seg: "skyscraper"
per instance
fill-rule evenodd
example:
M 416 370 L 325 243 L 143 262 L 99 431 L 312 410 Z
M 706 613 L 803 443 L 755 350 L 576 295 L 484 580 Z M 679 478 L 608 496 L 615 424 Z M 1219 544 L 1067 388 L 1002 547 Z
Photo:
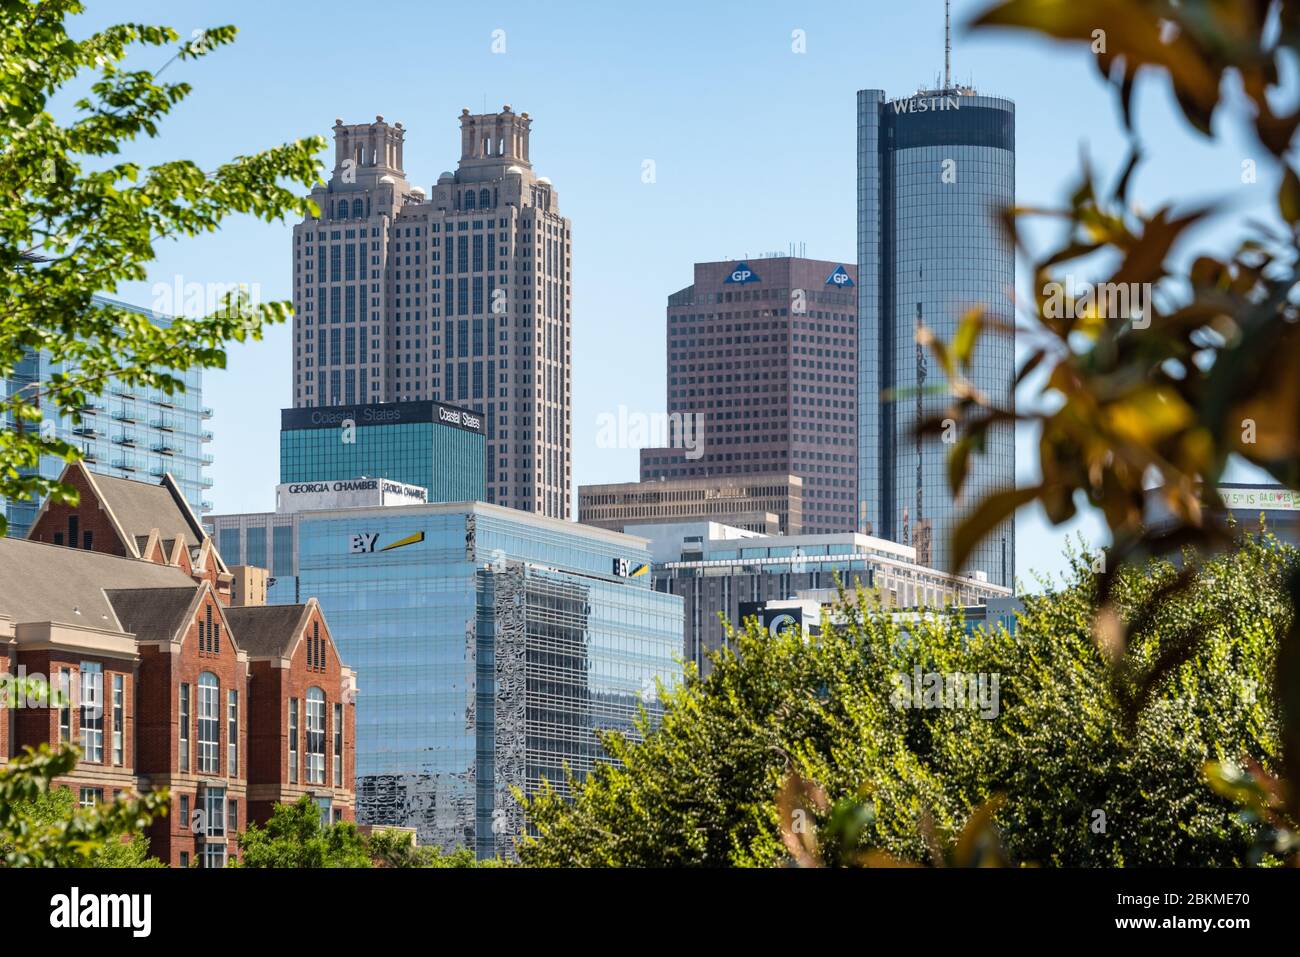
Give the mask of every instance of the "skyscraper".
M 174 374 L 184 382 L 185 390 L 169 395 L 162 390 L 129 384 L 112 377 L 97 395 L 88 395 L 78 423 L 67 417 L 49 418 L 41 424 L 55 436 L 80 448 L 86 467 L 94 473 L 143 481 L 156 481 L 170 473 L 193 510 L 202 513 L 212 508 L 204 496 L 213 483 L 205 470 L 214 460 L 204 447 L 213 437 L 207 425 L 213 410 L 203 405 L 203 371 L 196 368 Z M 71 373 L 66 364 L 46 351 L 27 353 L 9 378 L 0 378 L 0 399 L 39 382 L 47 382 L 53 373 Z M 38 500 L 0 501 L 8 522 L 8 536 L 20 538 L 26 535 L 42 502 Z M 96 295 L 95 302 L 135 311 L 162 327 L 170 325 L 171 318 L 149 310 Z M 49 455 L 41 460 L 38 473 L 47 478 L 57 478 L 68 463 Z M 11 426 L 7 415 L 0 415 L 0 426 Z
M 559 214 L 557 194 L 548 179 L 534 174 L 529 149 L 531 118 L 506 106 L 498 113 L 460 116 L 462 153 L 456 172 L 443 173 L 430 193 L 407 182 L 403 164 L 404 127 L 377 117 L 375 123 L 334 126 L 335 164 L 329 183 L 312 192 L 321 214 L 294 227 L 294 407 L 431 400 L 467 407 L 484 416 L 487 439 L 487 497 L 490 502 L 558 518 L 569 518 L 571 481 L 571 225 Z
M 694 264 L 694 283 L 669 297 L 667 315 L 669 447 L 641 449 L 641 481 L 766 473 L 791 473 L 803 479 L 802 529 L 806 534 L 855 530 L 857 437 L 854 388 L 857 342 L 854 266 L 788 256 Z
M 963 512 L 991 490 L 1015 485 L 1014 427 L 1008 423 L 994 426 L 983 454 L 975 455 L 961 503 L 954 500 L 947 483 L 946 456 L 949 446 L 933 438 L 916 439 L 913 424 L 942 412 L 949 402 L 942 371 L 915 338 L 921 324 L 945 342 L 952 339 L 964 311 L 982 305 L 990 315 L 1009 323 L 1013 318 L 1014 255 L 1011 241 L 998 226 L 997 211 L 1014 203 L 1015 133 L 1013 102 L 944 83 L 945 87 L 890 101 L 881 89 L 858 92 L 858 439 L 859 527 L 872 535 L 914 546 L 920 563 L 947 568 L 950 537 Z M 1014 373 L 1014 337 L 986 332 L 976 348 L 970 375 L 977 387 L 1000 402 L 1007 398 Z M 1008 520 L 975 550 L 968 567 L 1004 587 L 1013 585 L 1015 561 L 1014 521 Z

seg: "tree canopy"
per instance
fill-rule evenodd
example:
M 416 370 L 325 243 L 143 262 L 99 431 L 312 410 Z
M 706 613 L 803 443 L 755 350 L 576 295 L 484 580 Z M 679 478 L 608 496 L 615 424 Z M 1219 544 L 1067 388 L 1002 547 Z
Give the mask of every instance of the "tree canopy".
M 1129 619 L 1132 654 L 1145 666 L 1189 627 L 1206 633 L 1193 652 L 1144 689 L 1145 668 L 1117 671 L 1091 635 L 1099 595 L 1090 555 L 1077 556 L 1070 581 L 1029 599 L 1016 629 L 966 629 L 957 617 L 938 613 L 905 620 L 875 606 L 868 594 L 850 595 L 819 637 L 770 636 L 751 626 L 715 655 L 713 671 L 666 695 L 661 724 L 643 726 L 644 742 L 609 733 L 605 743 L 615 763 L 598 767 L 567 803 L 549 788 L 528 803 L 528 818 L 539 834 L 520 845 L 522 863 L 547 866 L 768 866 L 791 860 L 792 816 L 819 837 L 821 858 L 849 862 L 857 851 L 878 851 L 879 860 L 932 862 L 956 842 L 973 816 L 986 809 L 1007 862 L 1078 866 L 1237 865 L 1271 856 L 1237 803 L 1213 789 L 1203 773 L 1207 763 L 1277 765 L 1279 724 L 1270 678 L 1278 637 L 1291 622 L 1284 584 L 1299 562 L 1293 548 L 1250 539 L 1233 553 L 1195 567 L 1194 582 L 1148 620 Z M 1142 612 L 1153 593 L 1180 576 L 1177 566 L 1154 562 L 1117 575 L 1113 598 L 1123 616 Z M 967 680 L 965 698 L 947 687 L 955 675 Z M 919 674 L 925 695 L 909 694 Z

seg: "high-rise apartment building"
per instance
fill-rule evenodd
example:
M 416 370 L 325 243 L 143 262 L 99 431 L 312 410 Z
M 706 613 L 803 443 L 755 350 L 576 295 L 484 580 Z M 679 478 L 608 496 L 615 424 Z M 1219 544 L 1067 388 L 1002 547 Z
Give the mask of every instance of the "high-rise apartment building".
M 571 481 L 571 225 L 559 212 L 557 194 L 549 179 L 534 174 L 529 149 L 531 118 L 506 106 L 498 113 L 461 115 L 461 157 L 456 171 L 443 173 L 429 192 L 408 182 L 403 163 L 404 129 L 400 123 L 334 124 L 335 164 L 329 183 L 312 192 L 321 213 L 294 228 L 294 407 L 432 400 L 466 407 L 483 416 L 487 438 L 487 498 L 490 502 L 558 518 L 569 518 Z
M 639 471 L 642 481 L 778 472 L 797 475 L 803 482 L 803 532 L 810 533 L 854 531 L 856 519 L 857 417 L 854 389 L 858 343 L 855 266 L 795 257 L 774 257 L 743 261 L 695 263 L 693 284 L 669 297 L 667 312 L 667 400 L 672 448 L 642 448 Z
M 169 395 L 159 389 L 129 385 L 113 377 L 98 395 L 89 395 L 77 423 L 71 417 L 47 418 L 41 427 L 52 429 L 52 435 L 81 449 L 85 465 L 93 472 L 114 477 L 156 482 L 170 473 L 196 513 L 211 510 L 205 494 L 213 483 L 204 471 L 213 460 L 205 445 L 213 438 L 206 425 L 213 412 L 203 405 L 201 369 L 192 369 L 174 374 L 184 382 L 185 390 Z M 46 352 L 28 352 L 9 377 L 0 377 L 0 399 L 39 382 L 47 382 L 52 374 L 70 372 L 65 363 Z M 0 501 L 8 522 L 8 536 L 20 538 L 26 535 L 42 502 L 30 500 Z M 95 301 L 147 315 L 155 324 L 165 327 L 172 320 L 150 310 L 96 296 Z M 58 478 L 67 463 L 51 455 L 40 460 L 39 473 L 48 478 Z M 8 416 L 0 413 L 0 426 L 9 427 Z
M 917 345 L 916 330 L 923 325 L 946 343 L 952 340 L 963 312 L 981 305 L 991 317 L 1010 323 L 1013 317 L 1014 259 L 1012 241 L 999 226 L 997 211 L 1015 202 L 1015 131 L 1013 102 L 954 86 L 889 101 L 881 89 L 858 92 L 858 376 L 859 526 L 870 534 L 915 547 L 920 563 L 947 569 L 951 534 L 964 510 L 992 490 L 1012 487 L 1015 480 L 1014 428 L 1010 422 L 993 427 L 983 453 L 972 457 L 972 469 L 961 502 L 955 501 L 947 482 L 946 445 L 934 438 L 918 439 L 914 424 L 942 413 L 950 401 L 944 377 L 927 348 Z M 975 386 L 998 401 L 1008 401 L 1014 370 L 1014 337 L 986 331 L 975 350 L 970 376 Z M 985 572 L 991 582 L 1011 587 L 1015 568 L 1014 520 L 1007 520 L 978 546 L 967 567 Z

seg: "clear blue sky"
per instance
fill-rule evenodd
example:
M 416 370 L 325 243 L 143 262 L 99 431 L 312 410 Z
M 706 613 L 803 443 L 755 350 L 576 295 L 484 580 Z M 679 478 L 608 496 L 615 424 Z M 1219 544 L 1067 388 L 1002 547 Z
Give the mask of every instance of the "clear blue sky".
M 552 179 L 574 228 L 574 459 L 576 484 L 636 479 L 637 452 L 597 448 L 597 417 L 622 405 L 645 413 L 663 410 L 665 297 L 690 282 L 692 262 L 753 255 L 801 240 L 812 257 L 851 262 L 855 259 L 855 91 L 876 86 L 896 96 L 933 83 L 944 65 L 942 0 L 843 2 L 661 2 L 628 4 L 597 0 L 455 4 L 401 0 L 363 4 L 330 0 L 227 0 L 220 2 L 93 1 L 79 29 L 127 20 L 171 25 L 185 36 L 204 26 L 232 23 L 240 28 L 238 41 L 197 63 L 176 63 L 163 76 L 192 83 L 195 92 L 163 127 L 161 139 L 129 148 L 128 155 L 145 163 L 186 156 L 207 169 L 230 157 L 310 134 L 328 135 L 335 117 L 362 123 L 379 114 L 405 125 L 407 178 L 427 187 L 459 157 L 459 110 L 498 109 L 504 102 L 534 117 L 532 155 L 537 172 Z M 954 2 L 954 79 L 1017 102 L 1017 193 L 1020 203 L 1046 204 L 1063 196 L 1084 145 L 1103 169 L 1114 170 L 1123 158 L 1123 140 L 1111 96 L 1086 55 L 1017 32 L 970 36 L 959 26 L 988 2 Z M 271 509 L 278 470 L 278 409 L 291 404 L 289 328 L 278 327 L 261 343 L 231 349 L 228 370 L 206 373 L 205 399 L 216 410 L 212 499 L 218 512 Z M 1202 241 L 1222 244 L 1251 206 L 1268 201 L 1278 179 L 1262 164 L 1258 185 L 1240 184 L 1241 160 L 1255 156 L 1233 129 L 1216 146 L 1183 130 L 1163 83 L 1139 87 L 1139 116 L 1154 154 L 1136 182 L 1136 198 L 1146 206 L 1213 194 L 1236 202 L 1232 218 Z M 264 299 L 291 297 L 290 229 L 234 219 L 216 235 L 161 247 L 148 282 L 119 289 L 118 297 L 149 306 L 154 282 L 257 282 Z M 1029 511 L 1018 522 L 1018 576 L 1061 571 L 1066 534 L 1100 540 L 1100 525 L 1092 518 L 1058 529 Z M 1021 482 L 1037 474 L 1034 437 L 1023 430 L 1017 447 Z M 156 69 L 168 56 L 149 50 L 131 63 Z M 805 31 L 807 53 L 792 53 L 792 30 Z M 645 159 L 656 162 L 657 183 L 641 182 Z M 505 54 L 491 52 L 496 30 L 505 30 Z

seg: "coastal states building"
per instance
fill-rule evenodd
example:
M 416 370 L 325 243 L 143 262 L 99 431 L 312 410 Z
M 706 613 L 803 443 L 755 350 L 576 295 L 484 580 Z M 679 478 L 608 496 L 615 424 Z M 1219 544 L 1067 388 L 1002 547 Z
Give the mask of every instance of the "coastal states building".
M 351 481 L 363 476 L 425 489 L 427 502 L 482 500 L 486 494 L 487 446 L 484 417 L 473 410 L 423 399 L 419 401 L 294 408 L 281 410 L 280 451 L 280 484 Z

